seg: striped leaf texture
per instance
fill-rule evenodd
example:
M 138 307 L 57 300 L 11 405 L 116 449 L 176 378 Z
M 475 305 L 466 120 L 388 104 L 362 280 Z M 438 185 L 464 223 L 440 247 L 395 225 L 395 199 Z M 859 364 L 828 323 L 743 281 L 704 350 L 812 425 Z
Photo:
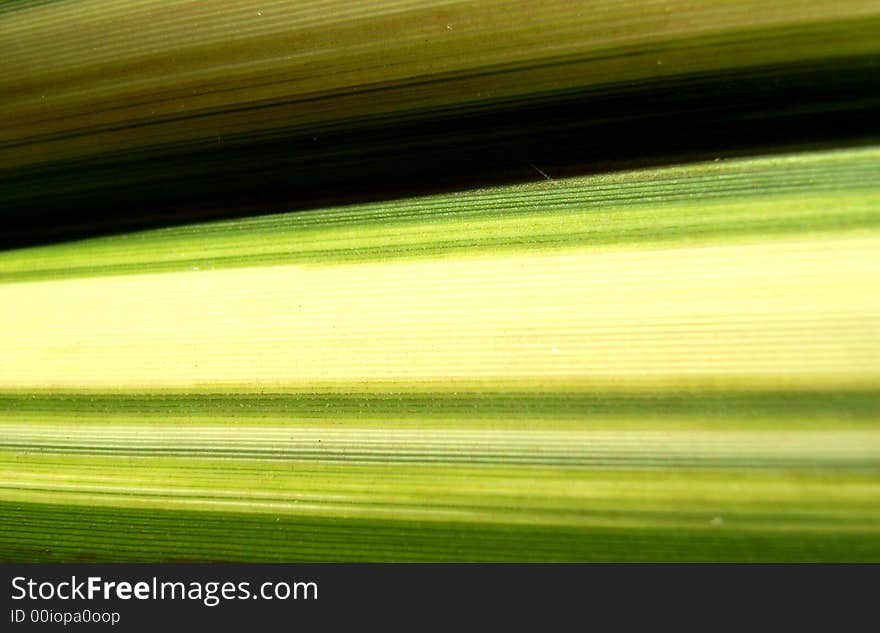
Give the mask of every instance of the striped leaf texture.
M 640 170 L 160 229 L 0 253 L 0 385 L 0 508 L 0 550 L 5 558 L 28 560 L 868 560 L 880 558 L 880 391 L 880 256 L 880 151 L 868 147 Z
M 5 0 L 0 12 L 0 561 L 880 561 L 880 4 L 875 0 L 544 0 L 356 0 Z

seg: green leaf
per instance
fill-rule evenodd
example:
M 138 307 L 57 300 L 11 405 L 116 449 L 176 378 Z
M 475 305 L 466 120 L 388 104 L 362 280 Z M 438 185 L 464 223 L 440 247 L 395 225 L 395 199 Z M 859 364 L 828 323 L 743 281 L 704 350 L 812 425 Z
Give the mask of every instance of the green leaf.
M 880 150 L 867 148 L 696 164 L 519 185 L 238 220 L 196 224 L 0 253 L 0 559 L 23 560 L 880 560 L 880 340 L 877 335 L 880 268 Z

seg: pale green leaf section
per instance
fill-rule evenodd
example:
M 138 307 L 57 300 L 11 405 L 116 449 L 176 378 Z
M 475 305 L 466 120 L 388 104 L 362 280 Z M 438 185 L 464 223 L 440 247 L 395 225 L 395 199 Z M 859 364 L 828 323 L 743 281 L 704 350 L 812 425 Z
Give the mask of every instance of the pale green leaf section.
M 868 148 L 654 169 L 158 230 L 0 253 L 0 557 L 9 560 L 880 560 L 880 151 Z

